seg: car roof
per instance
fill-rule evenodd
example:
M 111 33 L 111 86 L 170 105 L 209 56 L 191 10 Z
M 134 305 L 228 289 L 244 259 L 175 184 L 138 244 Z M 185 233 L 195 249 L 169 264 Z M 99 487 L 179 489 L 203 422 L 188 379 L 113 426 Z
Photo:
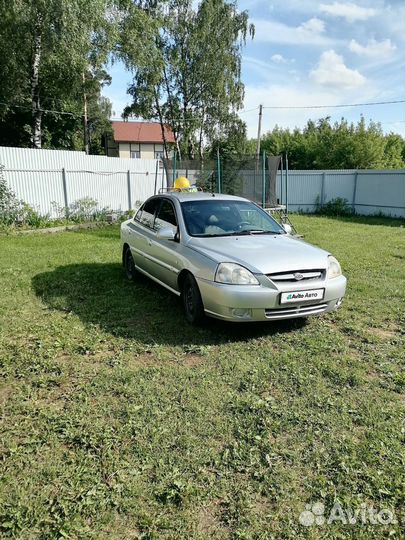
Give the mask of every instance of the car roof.
M 181 191 L 176 192 L 166 192 L 159 195 L 172 199 L 176 199 L 180 202 L 190 201 L 209 200 L 226 200 L 247 201 L 247 199 L 241 197 L 224 194 L 213 193 L 205 192 L 194 192 Z

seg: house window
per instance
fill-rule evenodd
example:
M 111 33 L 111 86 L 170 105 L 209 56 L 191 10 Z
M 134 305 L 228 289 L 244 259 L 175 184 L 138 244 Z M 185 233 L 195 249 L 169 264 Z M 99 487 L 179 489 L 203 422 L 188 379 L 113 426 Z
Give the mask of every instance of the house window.
M 158 160 L 162 160 L 164 157 L 164 151 L 162 150 L 157 150 L 159 151 L 155 151 L 155 159 Z
M 131 143 L 130 146 L 130 157 L 134 159 L 141 159 L 140 144 Z

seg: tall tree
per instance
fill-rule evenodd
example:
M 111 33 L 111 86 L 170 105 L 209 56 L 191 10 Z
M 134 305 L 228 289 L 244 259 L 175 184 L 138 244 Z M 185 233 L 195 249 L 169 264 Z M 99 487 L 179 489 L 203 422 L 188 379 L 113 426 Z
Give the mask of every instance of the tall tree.
M 302 130 L 296 129 L 292 131 L 276 127 L 262 138 L 262 147 L 270 154 L 288 153 L 290 167 L 296 169 L 367 169 L 400 168 L 404 167 L 405 140 L 400 136 L 393 134 L 384 134 L 380 124 L 371 121 L 367 124 L 363 117 L 356 125 L 343 119 L 339 122 L 331 123 L 329 118 L 324 118 L 316 122 L 310 120 Z
M 250 156 L 254 153 L 254 149 L 247 138 L 247 127 L 245 122 L 243 122 L 235 113 L 233 120 L 230 120 L 222 133 L 220 133 L 218 137 L 214 138 L 208 149 L 209 155 L 212 158 L 216 158 L 219 151 L 220 156 L 229 160 L 242 158 L 246 156 Z
M 131 114 L 170 125 L 174 133 L 178 149 L 183 157 L 194 158 L 198 156 L 202 157 L 205 143 L 219 136 L 234 119 L 234 112 L 243 105 L 244 89 L 241 79 L 241 51 L 248 35 L 253 36 L 254 28 L 249 24 L 247 12 L 238 12 L 236 1 L 216 0 L 202 0 L 196 8 L 192 0 L 170 0 L 158 4 L 138 6 L 136 10 L 145 12 L 153 19 L 154 25 L 150 26 L 154 31 L 148 42 L 149 57 L 147 63 L 135 52 L 126 46 L 124 37 L 122 53 L 127 65 L 134 73 L 134 79 L 129 91 L 134 100 L 132 106 L 126 110 L 127 116 Z M 129 23 L 127 31 L 132 30 Z
M 85 99 L 85 84 L 107 59 L 111 47 L 114 27 L 114 7 L 113 0 L 15 0 L 11 2 L 0 0 L 0 16 L 4 24 L 4 30 L 0 37 L 0 70 L 7 75 L 7 82 L 0 90 L 0 120 L 8 124 L 11 117 L 21 121 L 20 129 L 21 137 L 20 144 L 25 145 L 31 144 L 35 148 L 40 148 L 47 139 L 46 132 L 47 124 L 52 125 L 56 112 L 50 114 L 50 122 L 46 121 L 44 110 L 58 111 L 61 123 L 72 123 L 72 119 L 82 122 Z M 64 112 L 73 113 L 70 117 Z

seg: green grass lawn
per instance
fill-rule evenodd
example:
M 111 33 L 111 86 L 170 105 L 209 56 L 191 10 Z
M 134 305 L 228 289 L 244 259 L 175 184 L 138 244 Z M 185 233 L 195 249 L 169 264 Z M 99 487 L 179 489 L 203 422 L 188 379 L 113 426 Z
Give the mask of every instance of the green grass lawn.
M 114 227 L 90 231 L 44 235 L 0 237 L 0 280 L 1 442 L 0 529 L 3 537 L 52 539 L 63 538 L 249 539 L 342 538 L 365 539 L 402 538 L 404 495 L 404 471 L 403 422 L 405 378 L 403 367 L 404 351 L 405 233 L 399 222 L 379 219 L 340 220 L 296 215 L 294 223 L 307 240 L 331 251 L 340 261 L 349 280 L 347 297 L 340 311 L 306 321 L 234 326 L 213 321 L 198 330 L 185 324 L 178 299 L 143 278 L 135 284 L 126 282 L 121 267 L 118 229 Z M 345 509 L 359 510 L 361 503 L 396 512 L 396 523 L 386 525 L 367 523 L 302 526 L 298 518 L 307 504 L 324 503 L 326 517 L 336 501 Z

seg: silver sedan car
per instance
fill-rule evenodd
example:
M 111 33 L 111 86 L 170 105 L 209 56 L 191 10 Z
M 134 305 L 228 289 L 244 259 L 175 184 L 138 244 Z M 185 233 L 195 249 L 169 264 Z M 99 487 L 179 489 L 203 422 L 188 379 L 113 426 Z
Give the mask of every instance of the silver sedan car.
M 133 280 L 138 270 L 182 299 L 186 319 L 193 324 L 199 324 L 205 315 L 229 321 L 266 321 L 311 316 L 335 310 L 341 305 L 346 290 L 346 279 L 342 274 L 339 262 L 329 253 L 289 234 L 288 227 L 282 226 L 257 205 L 243 198 L 233 196 L 198 192 L 170 192 L 150 197 L 139 209 L 133 218 L 124 222 L 121 227 L 122 257 L 127 277 Z

